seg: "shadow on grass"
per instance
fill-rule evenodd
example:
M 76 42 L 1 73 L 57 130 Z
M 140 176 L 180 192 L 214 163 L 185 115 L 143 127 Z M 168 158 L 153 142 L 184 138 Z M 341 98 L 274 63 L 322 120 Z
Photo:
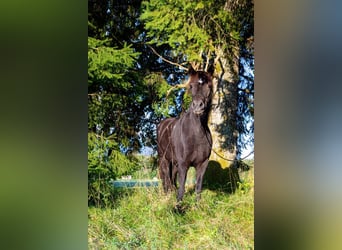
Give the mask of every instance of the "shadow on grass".
M 204 176 L 203 183 L 203 189 L 208 189 L 214 191 L 222 191 L 231 194 L 235 192 L 241 182 L 239 171 L 248 171 L 251 167 L 245 163 L 241 161 L 234 163 L 231 167 L 227 168 L 223 168 L 219 162 L 215 161 L 209 161 L 208 167 Z
M 210 161 L 207 169 L 204 176 L 203 183 L 202 191 L 206 189 L 211 191 L 223 193 L 232 194 L 238 189 L 240 183 L 242 183 L 239 173 L 251 170 L 249 169 L 252 167 L 246 163 L 242 161 L 235 162 L 231 167 L 223 168 L 219 162 L 215 161 Z M 176 205 L 173 210 L 173 214 L 185 215 L 189 209 L 195 209 L 198 204 L 194 201 L 195 189 L 195 171 L 194 168 L 188 177 L 191 180 L 187 180 L 188 185 L 187 190 L 184 196 L 184 200 Z M 177 191 L 172 194 L 176 195 Z

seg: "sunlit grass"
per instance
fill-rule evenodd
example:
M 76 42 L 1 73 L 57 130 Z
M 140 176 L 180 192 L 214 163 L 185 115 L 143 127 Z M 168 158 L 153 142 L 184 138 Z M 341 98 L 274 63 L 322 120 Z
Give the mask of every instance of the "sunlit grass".
M 176 202 L 175 193 L 166 196 L 160 188 L 142 188 L 123 191 L 122 197 L 113 209 L 89 208 L 88 213 L 89 218 L 88 235 L 88 241 L 89 249 L 254 249 L 254 186 L 253 167 L 247 172 L 241 173 L 242 185 L 231 195 L 220 190 L 203 190 L 201 201 L 196 204 L 195 197 L 191 188 L 187 189 L 182 206 L 185 209 L 181 213 L 175 209 Z

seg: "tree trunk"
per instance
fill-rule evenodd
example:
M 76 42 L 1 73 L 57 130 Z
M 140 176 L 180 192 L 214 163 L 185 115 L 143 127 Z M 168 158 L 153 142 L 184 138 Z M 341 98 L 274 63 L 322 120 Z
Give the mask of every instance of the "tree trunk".
M 209 127 L 211 131 L 213 140 L 213 149 L 211 155 L 210 160 L 219 163 L 222 168 L 228 168 L 232 165 L 237 153 L 237 143 L 238 131 L 236 125 L 236 117 L 238 93 L 237 91 L 238 77 L 238 60 L 229 61 L 224 55 L 221 50 L 218 50 L 219 62 L 217 62 L 216 69 L 217 77 L 214 79 L 213 88 L 214 93 L 212 101 L 212 107 L 209 119 Z M 232 160 L 230 162 L 226 159 Z
M 217 75 L 213 82 L 213 95 L 211 113 L 210 111 L 208 125 L 211 131 L 213 141 L 213 145 L 211 154 L 209 164 L 204 177 L 204 183 L 210 188 L 224 187 L 226 191 L 231 193 L 235 191 L 238 186 L 240 179 L 237 168 L 232 166 L 237 163 L 234 161 L 237 154 L 237 143 L 238 133 L 236 121 L 236 117 L 238 94 L 237 88 L 238 80 L 238 60 L 229 61 L 228 57 L 225 57 L 221 50 L 217 50 L 220 60 L 216 64 L 216 71 Z

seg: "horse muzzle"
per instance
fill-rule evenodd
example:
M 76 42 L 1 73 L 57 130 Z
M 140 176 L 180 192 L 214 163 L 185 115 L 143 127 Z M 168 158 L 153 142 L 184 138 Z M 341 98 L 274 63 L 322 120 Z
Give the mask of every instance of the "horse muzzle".
M 204 113 L 204 109 L 202 110 L 193 110 L 193 113 L 198 116 L 200 116 Z
M 199 99 L 200 100 L 193 100 L 192 105 L 192 107 L 193 113 L 199 116 L 203 114 L 205 111 L 205 104 L 203 100 Z

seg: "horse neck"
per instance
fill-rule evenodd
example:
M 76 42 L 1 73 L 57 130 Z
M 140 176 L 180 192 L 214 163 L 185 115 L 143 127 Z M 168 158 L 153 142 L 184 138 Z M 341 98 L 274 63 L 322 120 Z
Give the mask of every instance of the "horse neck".
M 191 109 L 190 109 L 187 114 L 191 118 L 191 122 L 192 126 L 201 127 L 207 130 L 208 124 L 208 122 L 209 112 L 205 112 L 202 116 L 198 117 L 197 115 L 193 113 Z

